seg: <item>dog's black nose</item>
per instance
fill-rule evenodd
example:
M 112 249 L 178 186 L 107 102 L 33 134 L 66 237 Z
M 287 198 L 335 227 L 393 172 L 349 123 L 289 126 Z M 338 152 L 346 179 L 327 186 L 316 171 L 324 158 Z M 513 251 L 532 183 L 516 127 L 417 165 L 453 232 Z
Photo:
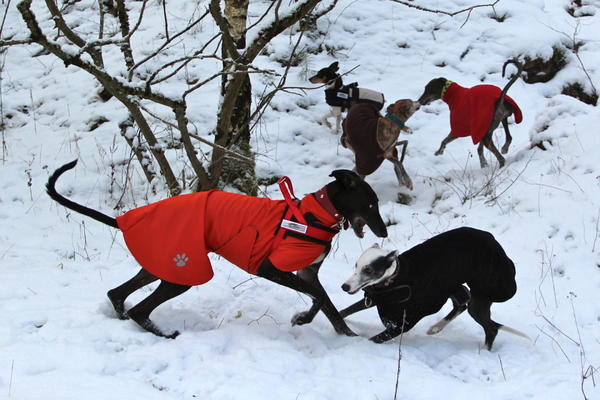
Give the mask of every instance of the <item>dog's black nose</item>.
M 348 292 L 350 288 L 350 285 L 349 285 L 345 283 L 341 286 L 341 287 L 343 291 Z

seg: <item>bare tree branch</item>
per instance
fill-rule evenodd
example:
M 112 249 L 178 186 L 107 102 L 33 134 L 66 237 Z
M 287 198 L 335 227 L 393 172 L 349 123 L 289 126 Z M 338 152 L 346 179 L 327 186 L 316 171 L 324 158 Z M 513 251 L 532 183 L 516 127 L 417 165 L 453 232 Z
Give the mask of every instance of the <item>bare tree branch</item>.
M 129 74 L 128 79 L 131 81 L 134 71 L 142 65 L 159 54 L 162 50 L 175 40 L 187 32 L 199 23 L 208 15 L 208 11 L 191 23 L 185 28 L 170 38 L 168 36 L 166 41 L 153 52 L 143 59 L 134 65 L 129 69 Z
M 99 66 L 103 66 L 103 62 L 101 53 L 94 49 L 86 47 L 86 41 L 81 38 L 81 37 L 71 30 L 64 20 L 61 13 L 58 8 L 54 0 L 45 0 L 46 5 L 48 9 L 53 17 L 53 20 L 56 26 L 65 36 L 69 40 L 77 46 L 81 48 L 91 56 L 95 64 Z
M 470 13 L 473 9 L 484 7 L 493 7 L 501 0 L 497 0 L 492 3 L 488 4 L 484 4 L 472 6 L 467 8 L 452 12 L 442 10 L 432 9 L 424 7 L 402 0 L 390 0 L 390 1 L 412 8 L 422 11 L 427 12 L 447 15 L 452 17 L 459 14 L 466 12 Z

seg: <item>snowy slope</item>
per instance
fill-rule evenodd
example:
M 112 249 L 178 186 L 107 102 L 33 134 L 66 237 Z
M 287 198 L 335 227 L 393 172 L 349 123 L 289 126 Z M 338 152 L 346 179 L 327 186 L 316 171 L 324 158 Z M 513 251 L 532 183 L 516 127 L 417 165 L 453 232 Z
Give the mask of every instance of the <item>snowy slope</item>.
M 56 205 L 43 191 L 48 175 L 58 166 L 79 156 L 80 164 L 61 179 L 59 190 L 77 201 L 112 214 L 124 191 L 123 210 L 163 197 L 149 193 L 135 170 L 132 182 L 123 188 L 128 148 L 119 136 L 117 125 L 127 115 L 115 101 L 97 102 L 94 83 L 87 75 L 45 54 L 34 58 L 35 47 L 12 48 L 2 55 L 2 108 L 6 116 L 0 173 L 0 342 L 0 399 L 262 399 L 393 399 L 400 339 L 379 346 L 365 339 L 383 329 L 375 311 L 370 310 L 348 318 L 359 338 L 338 337 L 322 314 L 308 326 L 290 327 L 290 316 L 310 306 L 307 297 L 250 276 L 220 258 L 213 258 L 216 278 L 159 307 L 152 317 L 162 327 L 183 332 L 176 340 L 161 339 L 115 317 L 104 293 L 132 276 L 138 268 L 117 232 Z M 504 169 L 480 169 L 474 145 L 467 138 L 451 143 L 441 157 L 432 155 L 449 130 L 447 105 L 439 101 L 419 110 L 410 121 L 409 149 L 405 165 L 416 187 L 411 193 L 398 188 L 390 163 L 366 179 L 378 193 L 382 216 L 390 223 L 388 239 L 378 240 L 369 232 L 362 241 L 349 232 L 341 233 L 321 272 L 321 278 L 334 303 L 341 309 L 357 300 L 339 289 L 360 253 L 376 241 L 385 247 L 403 251 L 440 232 L 465 225 L 491 231 L 516 263 L 518 291 L 513 300 L 491 307 L 494 319 L 528 333 L 531 341 L 500 332 L 492 352 L 480 350 L 484 332 L 465 312 L 437 336 L 425 335 L 428 327 L 448 312 L 449 306 L 424 320 L 402 338 L 398 397 L 403 399 L 476 398 L 499 399 L 561 399 L 600 398 L 600 383 L 581 379 L 600 366 L 600 167 L 598 160 L 600 114 L 597 108 L 560 94 L 563 85 L 576 81 L 591 86 L 576 56 L 567 50 L 567 66 L 549 83 L 527 84 L 519 79 L 509 91 L 525 113 L 523 124 L 510 124 L 514 139 Z M 429 79 L 442 76 L 468 87 L 482 82 L 504 86 L 500 68 L 507 58 L 522 55 L 550 57 L 554 45 L 566 48 L 574 37 L 583 43 L 578 54 L 596 87 L 600 87 L 600 11 L 593 1 L 582 1 L 589 16 L 576 18 L 567 13 L 568 0 L 501 0 L 494 10 L 507 18 L 499 23 L 487 7 L 453 17 L 420 12 L 386 0 L 343 0 L 329 16 L 318 23 L 320 34 L 303 43 L 312 51 L 320 45 L 331 51 L 309 55 L 290 75 L 290 86 L 309 86 L 306 73 L 338 60 L 343 71 L 361 65 L 344 80 L 384 92 L 388 102 L 403 98 L 416 99 Z M 352 154 L 318 121 L 327 110 L 320 88 L 301 96 L 279 94 L 255 135 L 254 148 L 259 152 L 258 167 L 261 177 L 284 173 L 292 178 L 297 194 L 312 192 L 328 182 L 331 169 L 352 167 Z M 213 127 L 218 97 L 216 83 L 193 99 L 193 121 L 204 135 Z M 283 34 L 257 62 L 261 67 L 283 70 L 277 60 L 286 56 L 293 39 Z M 478 3 L 473 0 L 421 0 L 420 6 L 455 11 Z M 19 16 L 11 3 L 4 34 L 24 33 Z M 171 12 L 174 20 L 194 11 L 197 2 L 187 2 Z M 531 140 L 552 139 L 547 151 L 530 150 Z M 90 133 L 88 125 L 99 115 L 110 120 Z M 398 191 L 413 196 L 409 206 L 395 203 Z M 139 36 L 150 41 L 154 34 L 151 18 Z M 147 287 L 128 300 L 131 306 L 151 291 Z M 196 33 L 203 38 L 215 30 L 205 23 Z M 263 189 L 271 198 L 281 198 L 274 186 Z M 83 1 L 81 10 L 98 3 Z M 85 18 L 75 23 L 88 30 Z M 154 1 L 149 7 L 162 10 Z

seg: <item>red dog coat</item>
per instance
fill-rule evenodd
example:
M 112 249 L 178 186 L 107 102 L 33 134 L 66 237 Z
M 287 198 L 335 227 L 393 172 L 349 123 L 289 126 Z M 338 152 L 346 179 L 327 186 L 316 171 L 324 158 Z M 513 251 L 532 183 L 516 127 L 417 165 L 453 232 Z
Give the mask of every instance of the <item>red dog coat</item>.
M 268 258 L 275 267 L 284 271 L 296 271 L 309 265 L 323 253 L 327 242 L 316 243 L 305 238 L 287 236 L 272 250 L 274 236 L 282 221 L 287 205 L 285 200 L 274 200 L 212 190 L 212 191 L 181 195 L 131 210 L 116 219 L 129 249 L 140 265 L 154 276 L 169 282 L 190 286 L 205 283 L 213 277 L 213 271 L 207 252 L 214 252 L 251 274 L 255 274 L 263 260 Z M 312 193 L 301 199 L 299 206 L 301 214 L 312 213 L 323 226 L 336 228 L 330 229 L 329 240 L 340 230 L 336 225 L 338 220 L 322 207 Z
M 450 115 L 451 135 L 455 137 L 462 137 L 471 136 L 473 143 L 476 144 L 482 140 L 489 128 L 492 121 L 495 105 L 500 96 L 502 91 L 499 87 L 491 85 L 478 85 L 471 88 L 466 88 L 452 82 L 444 94 L 443 99 L 448 105 L 450 109 Z M 516 102 L 506 94 L 505 100 L 512 105 L 514 117 L 517 124 L 522 121 L 522 113 Z

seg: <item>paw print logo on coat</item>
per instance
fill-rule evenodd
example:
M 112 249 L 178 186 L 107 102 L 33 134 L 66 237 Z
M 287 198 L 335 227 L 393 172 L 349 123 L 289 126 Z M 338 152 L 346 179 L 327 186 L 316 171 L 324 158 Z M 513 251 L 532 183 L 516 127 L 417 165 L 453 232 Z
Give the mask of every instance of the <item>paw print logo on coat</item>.
M 185 253 L 180 253 L 182 254 L 177 254 L 173 259 L 177 267 L 182 267 L 186 266 L 187 262 L 189 261 L 189 257 L 187 257 Z

